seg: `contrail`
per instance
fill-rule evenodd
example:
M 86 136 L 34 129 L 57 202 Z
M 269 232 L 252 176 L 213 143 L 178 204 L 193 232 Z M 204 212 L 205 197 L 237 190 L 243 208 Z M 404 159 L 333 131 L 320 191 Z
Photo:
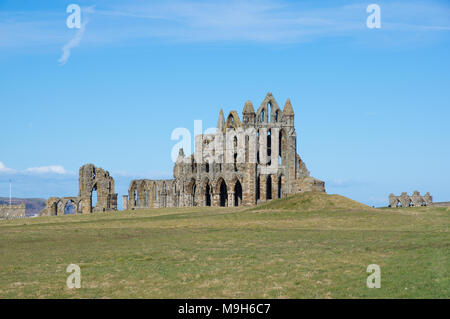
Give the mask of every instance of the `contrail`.
M 81 27 L 77 32 L 73 38 L 62 48 L 63 53 L 58 62 L 62 65 L 66 64 L 69 58 L 71 53 L 71 49 L 77 47 L 80 43 L 86 27 L 87 21 L 87 19 L 84 19 L 84 21 L 81 26 Z

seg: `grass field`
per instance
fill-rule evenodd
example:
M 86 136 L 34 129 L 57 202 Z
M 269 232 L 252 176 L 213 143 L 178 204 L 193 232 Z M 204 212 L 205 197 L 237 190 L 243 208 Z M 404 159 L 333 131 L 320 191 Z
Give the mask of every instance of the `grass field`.
M 420 208 L 374 209 L 337 195 L 305 193 L 252 208 L 197 208 L 165 209 L 102 213 L 87 215 L 44 217 L 29 219 L 0 221 L 0 298 L 450 298 L 450 237 L 448 227 L 450 223 L 450 210 L 446 208 Z M 66 285 L 66 266 L 73 263 L 81 266 L 81 289 L 68 289 Z M 381 268 L 381 289 L 369 289 L 366 285 L 368 264 L 378 264 Z

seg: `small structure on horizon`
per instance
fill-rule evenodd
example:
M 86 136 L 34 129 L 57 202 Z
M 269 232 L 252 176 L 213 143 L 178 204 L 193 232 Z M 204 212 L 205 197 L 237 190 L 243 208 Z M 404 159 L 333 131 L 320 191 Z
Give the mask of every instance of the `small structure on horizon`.
M 422 196 L 421 196 L 419 191 L 413 191 L 413 195 L 409 196 L 406 192 L 401 193 L 401 195 L 397 196 L 391 193 L 389 196 L 389 207 L 409 207 L 416 206 L 414 207 L 421 206 L 432 206 L 433 204 L 432 197 L 429 192 Z
M 6 219 L 25 218 L 26 216 L 26 205 L 23 203 L 16 205 L 0 205 L 0 219 Z

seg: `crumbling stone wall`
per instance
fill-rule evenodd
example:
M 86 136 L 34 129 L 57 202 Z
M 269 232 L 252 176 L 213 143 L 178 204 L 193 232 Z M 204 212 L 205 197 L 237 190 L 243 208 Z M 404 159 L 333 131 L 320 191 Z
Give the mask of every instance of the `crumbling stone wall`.
M 22 204 L 8 206 L 10 205 L 0 205 L 0 219 L 6 219 L 25 218 L 26 216 L 26 206 L 23 202 Z
M 297 137 L 294 125 L 294 113 L 290 100 L 286 101 L 283 111 L 278 105 L 272 94 L 268 93 L 256 113 L 251 102 L 247 101 L 244 106 L 242 121 L 236 111 L 231 111 L 226 119 L 220 109 L 216 133 L 210 134 L 203 134 L 195 136 L 195 147 L 194 154 L 186 156 L 181 148 L 173 170 L 174 180 L 131 180 L 128 197 L 124 197 L 124 207 L 132 209 L 155 207 L 208 206 L 249 206 L 272 199 L 284 197 L 290 194 L 307 191 L 316 191 L 325 192 L 325 183 L 310 176 L 305 164 L 297 153 Z
M 84 214 L 94 212 L 102 212 L 106 211 L 117 210 L 117 195 L 114 191 L 114 180 L 112 176 L 110 176 L 109 172 L 97 167 L 92 164 L 86 164 L 81 167 L 79 171 L 79 192 L 78 197 L 63 197 L 65 198 L 52 197 L 47 200 L 46 207 L 41 211 L 40 215 L 52 216 L 57 215 L 63 215 L 66 209 L 67 205 L 74 205 L 76 214 Z M 93 206 L 92 197 L 95 190 L 97 193 L 97 202 L 94 208 Z
M 412 195 L 410 197 L 406 192 L 402 192 L 400 196 L 397 196 L 391 193 L 389 196 L 389 207 L 397 207 L 402 206 L 400 207 L 423 206 L 430 206 L 433 204 L 432 197 L 428 191 L 424 196 L 421 196 L 419 191 L 414 191 Z

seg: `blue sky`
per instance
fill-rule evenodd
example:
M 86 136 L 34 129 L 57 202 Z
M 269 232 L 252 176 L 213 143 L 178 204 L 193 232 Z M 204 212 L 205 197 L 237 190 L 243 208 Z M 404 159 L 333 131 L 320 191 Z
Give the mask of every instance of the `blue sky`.
M 176 127 L 184 127 L 193 132 L 194 120 L 202 120 L 204 129 L 215 126 L 220 108 L 241 112 L 246 99 L 258 106 L 270 90 L 280 105 L 290 98 L 296 115 L 297 149 L 313 176 L 325 180 L 328 193 L 338 193 L 371 205 L 386 205 L 388 194 L 417 190 L 431 193 L 436 201 L 450 200 L 450 127 L 450 3 L 446 1 L 86 1 L 0 1 L 0 196 L 9 196 L 9 179 L 13 179 L 13 195 L 19 197 L 73 196 L 78 192 L 78 168 L 85 163 L 93 163 L 110 171 L 116 180 L 116 190 L 120 196 L 125 194 L 132 178 L 170 178 L 172 173 L 171 149 L 177 143 L 169 138 Z M 66 27 L 66 7 L 73 2 L 82 8 L 83 33 Z M 381 9 L 381 29 L 370 29 L 366 27 L 367 5 L 377 3 Z M 75 42 L 64 65 L 60 62 L 63 46 Z

